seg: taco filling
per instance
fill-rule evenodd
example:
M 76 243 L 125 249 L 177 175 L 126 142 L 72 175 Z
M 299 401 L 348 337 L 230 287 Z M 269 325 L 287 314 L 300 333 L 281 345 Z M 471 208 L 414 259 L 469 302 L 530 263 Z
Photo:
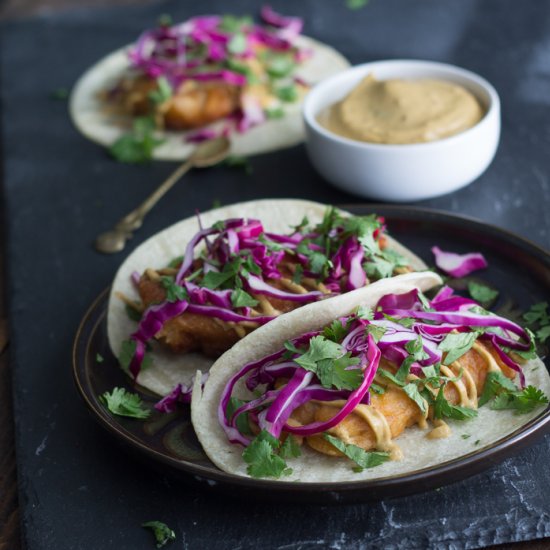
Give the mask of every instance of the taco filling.
M 488 312 L 474 301 L 454 294 L 450 287 L 443 287 L 430 302 L 417 288 L 402 294 L 388 294 L 382 297 L 373 309 L 359 308 L 352 314 L 337 319 L 322 329 L 309 332 L 287 341 L 280 350 L 243 366 L 225 382 L 217 407 L 217 418 L 229 443 L 244 446 L 243 458 L 249 475 L 256 477 L 279 477 L 291 474 L 285 459 L 300 456 L 303 445 L 317 453 L 338 460 L 344 456 L 354 461 L 356 471 L 404 458 L 396 439 L 414 424 L 423 429 L 427 438 L 440 439 L 452 435 L 448 421 L 463 421 L 476 418 L 479 407 L 487 406 L 494 410 L 513 409 L 517 413 L 527 413 L 549 401 L 543 392 L 526 383 L 522 365 L 526 358 L 535 358 L 532 334 L 513 322 Z
M 130 71 L 104 94 L 105 103 L 126 116 L 152 116 L 159 129 L 180 130 L 196 129 L 225 118 L 228 124 L 224 131 L 235 129 L 242 132 L 271 118 L 283 117 L 285 104 L 296 101 L 307 91 L 308 85 L 294 74 L 297 67 L 311 56 L 312 52 L 296 45 L 304 22 L 299 18 L 282 16 L 266 6 L 261 10 L 262 24 L 255 24 L 251 17 L 219 16 L 201 16 L 173 26 L 170 21 L 161 21 L 157 28 L 144 32 L 129 53 Z M 210 133 L 200 133 L 188 138 L 196 141 L 213 137 Z
M 124 364 L 136 378 L 145 358 L 145 345 L 154 338 L 168 349 L 179 354 L 197 351 L 216 358 L 253 330 L 298 307 L 362 287 L 373 281 L 412 270 L 408 260 L 389 246 L 383 219 L 373 215 L 358 217 L 344 217 L 333 208 L 328 208 L 320 224 L 311 225 L 306 218 L 287 235 L 265 231 L 260 220 L 241 218 L 224 220 L 198 232 L 189 242 L 182 257 L 174 259 L 166 268 L 146 269 L 143 274 L 134 273 L 133 278 L 140 298 L 138 302 L 119 294 L 141 319 L 137 330 L 130 337 L 129 345 L 133 347 L 132 358 Z

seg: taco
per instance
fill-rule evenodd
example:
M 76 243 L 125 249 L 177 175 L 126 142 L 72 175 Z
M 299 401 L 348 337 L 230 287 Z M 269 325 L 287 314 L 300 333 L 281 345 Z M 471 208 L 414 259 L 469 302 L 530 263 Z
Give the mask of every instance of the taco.
M 383 220 L 374 215 L 354 216 L 318 203 L 306 201 L 273 199 L 247 202 L 220 208 L 180 222 L 154 236 L 137 248 L 120 267 L 113 282 L 108 309 L 108 334 L 111 347 L 123 367 L 142 385 L 161 395 L 166 395 L 179 384 L 189 384 L 197 368 L 205 372 L 216 358 L 249 333 L 284 313 L 314 302 L 361 287 L 372 281 L 406 271 L 427 269 L 422 261 L 386 233 Z
M 135 132 L 148 137 L 147 142 L 154 149 L 153 158 L 164 160 L 181 160 L 192 152 L 194 142 L 230 133 L 233 155 L 251 155 L 294 145 L 304 140 L 300 110 L 302 101 L 310 86 L 348 67 L 349 63 L 335 50 L 315 40 L 301 35 L 302 21 L 295 17 L 283 17 L 267 7 L 262 10 L 263 24 L 255 24 L 250 17 L 220 16 L 200 16 L 178 24 L 162 21 L 158 27 L 144 32 L 133 46 L 120 49 L 104 58 L 86 72 L 75 85 L 70 101 L 70 112 L 75 125 L 85 136 L 102 145 L 111 146 L 131 129 L 132 121 L 136 121 Z M 156 127 L 157 132 L 150 137 L 151 127 Z
M 207 455 L 221 469 L 237 475 L 309 482 L 371 479 L 407 473 L 445 462 L 495 442 L 541 413 L 548 403 L 550 377 L 543 363 L 534 354 L 530 333 L 514 323 L 483 310 L 475 301 L 452 294 L 453 290 L 445 286 L 429 301 L 422 292 L 442 282 L 437 274 L 427 272 L 400 275 L 290 313 L 261 328 L 238 343 L 213 365 L 203 391 L 197 382 L 193 391 L 192 418 L 194 429 Z

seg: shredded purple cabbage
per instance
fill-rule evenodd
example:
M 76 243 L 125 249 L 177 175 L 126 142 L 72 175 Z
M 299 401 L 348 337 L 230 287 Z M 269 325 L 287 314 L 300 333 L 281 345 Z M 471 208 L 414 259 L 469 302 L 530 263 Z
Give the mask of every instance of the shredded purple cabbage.
M 447 274 L 457 278 L 466 276 L 477 270 L 486 268 L 489 264 L 481 253 L 477 252 L 461 255 L 454 253 L 441 250 L 439 247 L 435 246 L 431 250 L 434 255 L 436 266 L 442 271 Z
M 410 354 L 406 347 L 420 337 L 424 354 L 410 365 L 410 373 L 420 378 L 425 376 L 423 368 L 440 363 L 446 354 L 438 346 L 448 334 L 478 330 L 478 338 L 490 343 L 503 364 L 518 373 L 521 387 L 526 384 L 521 367 L 502 347 L 522 350 L 529 349 L 530 336 L 522 327 L 508 320 L 490 313 L 479 313 L 476 302 L 455 295 L 450 287 L 443 287 L 426 307 L 417 290 L 401 294 L 388 294 L 379 300 L 374 318 L 370 320 L 353 316 L 339 320 L 348 333 L 339 341 L 343 355 L 347 353 L 359 359 L 359 367 L 362 371 L 362 380 L 355 390 L 345 390 L 323 386 L 315 373 L 300 366 L 295 360 L 301 354 L 290 354 L 284 349 L 242 367 L 228 382 L 222 393 L 218 409 L 218 419 L 230 442 L 247 446 L 250 440 L 238 431 L 237 422 L 239 416 L 246 413 L 257 426 L 278 439 L 283 431 L 299 436 L 309 436 L 322 433 L 334 427 L 350 414 L 358 404 L 369 404 L 369 391 L 382 358 L 399 367 Z M 331 419 L 302 426 L 288 420 L 297 408 L 311 400 L 320 402 L 345 401 Z M 242 383 L 257 396 L 238 408 L 230 418 L 226 418 L 227 405 L 237 384 Z M 307 350 L 308 341 L 324 332 L 316 331 L 298 337 L 291 342 L 295 348 Z M 377 341 L 374 340 L 371 328 L 382 332 Z M 288 381 L 281 387 L 281 380 Z

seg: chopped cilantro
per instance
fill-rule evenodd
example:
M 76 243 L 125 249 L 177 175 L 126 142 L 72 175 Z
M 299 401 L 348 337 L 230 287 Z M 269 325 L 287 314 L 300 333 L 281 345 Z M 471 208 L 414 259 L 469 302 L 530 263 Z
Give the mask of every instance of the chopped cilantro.
M 530 308 L 530 310 L 523 315 L 523 319 L 528 323 L 529 327 L 535 334 L 537 339 L 540 343 L 544 343 L 550 336 L 550 314 L 548 310 L 548 302 L 542 302 L 534 305 Z
M 222 203 L 220 199 L 216 198 L 212 200 L 212 209 L 220 208 L 222 205 Z
M 240 32 L 243 27 L 249 26 L 253 24 L 252 18 L 248 16 L 240 17 L 235 16 L 231 15 L 223 15 L 221 21 L 219 25 L 219 29 L 224 32 L 233 33 Z
M 450 365 L 471 349 L 476 340 L 479 335 L 475 330 L 474 332 L 460 333 L 449 333 L 438 346 L 438 349 L 443 352 L 448 352 L 443 362 L 446 365 Z
M 404 381 L 398 378 L 394 374 L 387 370 L 382 368 L 377 369 L 377 374 L 379 374 L 386 378 L 395 384 L 400 387 L 401 387 L 405 386 Z
M 420 393 L 416 384 L 410 383 L 403 387 L 403 390 L 410 399 L 416 403 L 423 414 L 427 412 L 428 408 L 428 404 L 426 400 Z
M 406 328 L 411 328 L 415 323 L 415 319 L 410 317 L 399 318 L 393 317 L 387 314 L 383 313 L 383 316 L 388 320 L 394 322 L 403 326 Z
M 129 371 L 129 367 L 134 356 L 136 351 L 136 341 L 131 339 L 130 340 L 126 340 L 121 343 L 121 349 L 118 358 L 119 363 L 122 369 L 127 372 Z M 141 365 L 141 369 L 147 369 L 152 364 L 152 360 L 150 356 L 146 354 L 143 359 Z
M 230 155 L 225 161 L 225 165 L 229 167 L 234 168 L 243 169 L 247 175 L 253 174 L 253 168 L 250 162 L 247 157 L 234 155 Z
M 451 418 L 457 420 L 465 420 L 477 416 L 477 410 L 450 404 L 444 396 L 444 384 L 439 390 L 434 403 L 434 417 L 437 419 L 441 419 L 445 417 Z
M 467 439 L 471 437 L 471 434 L 462 434 L 461 437 L 463 439 Z
M 279 106 L 275 106 L 277 107 L 271 107 L 267 108 L 264 110 L 265 114 L 268 119 L 279 119 L 284 117 L 285 113 L 284 109 Z
M 271 56 L 267 61 L 266 66 L 266 70 L 269 76 L 276 78 L 282 78 L 287 76 L 293 71 L 296 66 L 293 58 L 289 55 L 281 54 Z
M 100 400 L 108 409 L 112 413 L 117 415 L 139 419 L 147 419 L 150 415 L 150 410 L 144 409 L 142 407 L 142 401 L 139 395 L 128 392 L 123 388 L 115 387 L 111 393 L 107 392 L 100 396 Z
M 249 294 L 245 291 L 241 289 L 235 289 L 231 294 L 231 300 L 232 304 L 235 308 L 248 307 L 253 307 L 260 303 Z
M 358 364 L 360 360 L 356 357 L 351 357 L 351 353 L 345 353 L 341 345 L 328 339 L 320 334 L 310 339 L 309 344 L 309 349 L 299 357 L 295 358 L 294 361 L 305 369 L 314 372 L 323 386 L 327 388 L 334 387 L 338 389 L 344 389 L 353 390 L 359 387 L 364 377 L 362 369 L 347 369 Z
M 378 343 L 382 337 L 383 337 L 386 332 L 386 328 L 385 327 L 372 324 L 368 324 L 366 328 L 367 333 L 371 334 L 371 335 L 376 343 Z
M 499 294 L 499 292 L 483 284 L 473 281 L 468 282 L 468 291 L 471 297 L 478 302 L 482 304 L 486 308 L 488 307 L 495 301 Z
M 280 448 L 279 456 L 284 459 L 291 458 L 296 458 L 301 456 L 301 449 L 299 444 L 294 436 L 290 434 L 286 438 Z
M 374 316 L 372 309 L 366 306 L 359 306 L 356 310 L 355 314 L 358 318 L 368 320 L 373 320 Z
M 493 371 L 487 374 L 483 391 L 479 399 L 478 404 L 481 407 L 494 397 L 503 392 L 514 392 L 518 390 L 515 384 L 501 372 Z
M 254 478 L 271 477 L 278 478 L 292 474 L 292 469 L 288 468 L 284 459 L 276 453 L 280 446 L 280 441 L 263 429 L 243 452 L 243 459 L 248 464 L 247 473 Z
M 362 470 L 372 468 L 380 465 L 389 460 L 389 453 L 376 451 L 366 451 L 360 447 L 352 444 L 346 444 L 338 438 L 326 433 L 323 434 L 324 439 L 330 443 L 347 457 L 351 459 L 357 466 L 353 471 L 361 472 Z
M 531 412 L 538 406 L 548 404 L 549 401 L 547 396 L 539 389 L 532 386 L 528 386 L 521 391 L 507 392 L 500 393 L 491 404 L 491 409 L 499 410 L 506 409 L 514 409 L 517 414 L 523 414 Z
M 347 329 L 344 325 L 341 320 L 337 319 L 332 322 L 331 325 L 327 326 L 323 331 L 323 336 L 328 339 L 334 342 L 341 342 L 347 334 Z
M 156 547 L 160 548 L 164 547 L 167 543 L 176 539 L 175 532 L 168 527 L 165 523 L 158 521 L 150 521 L 142 524 L 142 527 L 152 530 L 156 541 Z
M 50 93 L 50 98 L 54 100 L 61 101 L 66 101 L 69 97 L 70 93 L 68 89 L 61 87 L 63 88 L 58 88 L 54 90 Z
M 299 349 L 290 341 L 286 341 L 285 343 L 284 341 L 284 346 L 287 351 L 287 352 L 284 357 L 288 359 L 291 358 L 296 354 L 300 354 L 304 353 L 304 351 Z
M 346 5 L 348 9 L 352 10 L 356 10 L 360 9 L 364 7 L 368 4 L 369 0 L 346 0 Z
M 96 353 L 96 363 L 100 364 L 104 362 L 104 358 L 100 353 Z
M 295 269 L 292 279 L 292 281 L 296 284 L 300 284 L 302 280 L 303 276 L 303 269 L 302 265 L 298 264 Z
M 175 283 L 175 281 L 172 277 L 166 276 L 161 276 L 161 283 L 164 288 L 166 292 L 166 300 L 170 302 L 174 302 L 179 301 L 188 300 L 189 298 L 188 294 L 185 288 Z
M 168 27 L 172 25 L 173 23 L 173 19 L 171 15 L 165 13 L 160 15 L 157 22 L 158 22 L 158 26 L 163 27 Z
M 477 446 L 477 444 L 478 446 L 481 440 L 480 441 L 479 439 L 475 441 L 474 444 L 475 445 Z
M 154 137 L 155 121 L 150 117 L 138 117 L 134 120 L 132 132 L 126 134 L 117 139 L 109 149 L 110 154 L 117 160 L 124 163 L 143 163 L 151 160 L 155 148 L 165 141 Z
M 179 267 L 181 264 L 183 260 L 183 256 L 179 256 L 174 258 L 169 262 L 169 263 L 167 267 L 175 269 Z M 189 280 L 189 278 L 186 279 Z
M 137 322 L 141 322 L 142 315 L 139 311 L 127 304 L 125 304 L 125 310 L 126 314 L 130 320 Z
M 284 86 L 276 89 L 275 92 L 276 96 L 282 101 L 287 102 L 295 102 L 298 98 L 298 94 L 297 87 L 291 83 L 290 85 Z
M 244 435 L 252 435 L 251 431 L 248 416 L 246 412 L 239 415 L 236 419 L 236 426 L 240 433 Z M 244 405 L 246 402 L 235 397 L 230 397 L 229 401 L 226 408 L 226 417 L 228 421 L 229 421 L 237 409 Z
M 386 389 L 382 386 L 379 385 L 375 383 L 371 383 L 369 390 L 371 390 L 375 393 L 381 395 L 385 393 L 386 391 Z
M 247 40 L 245 35 L 241 32 L 237 32 L 232 36 L 227 45 L 228 51 L 233 54 L 241 54 L 246 50 L 247 46 Z
M 168 81 L 164 76 L 157 77 L 157 89 L 150 92 L 149 97 L 153 103 L 157 104 L 161 104 L 168 100 L 172 95 L 172 88 Z

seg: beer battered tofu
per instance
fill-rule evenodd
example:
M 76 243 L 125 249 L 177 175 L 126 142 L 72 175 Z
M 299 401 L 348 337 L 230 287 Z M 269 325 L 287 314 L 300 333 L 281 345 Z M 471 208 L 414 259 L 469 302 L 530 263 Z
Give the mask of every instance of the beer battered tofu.
M 257 324 L 245 323 L 228 323 L 216 318 L 188 312 L 184 312 L 179 316 L 167 321 L 160 332 L 156 335 L 156 339 L 177 353 L 184 353 L 194 351 L 200 351 L 209 357 L 217 357 L 234 345 L 241 338 L 256 328 Z M 140 279 L 138 289 L 139 294 L 144 307 L 163 302 L 166 296 L 165 290 L 161 283 L 159 278 L 151 278 L 147 271 Z M 274 308 L 280 312 L 290 311 L 299 305 L 298 303 L 272 298 L 266 296 L 258 298 L 265 299 Z M 275 282 L 271 279 L 269 283 L 275 286 Z
M 185 130 L 198 128 L 227 117 L 240 108 L 240 92 L 238 87 L 229 85 L 222 82 L 199 82 L 190 80 L 181 84 L 174 94 L 157 107 L 156 115 L 160 117 L 159 123 L 165 128 L 172 130 Z M 133 116 L 142 116 L 155 113 L 155 107 L 150 98 L 150 94 L 158 89 L 157 80 L 144 76 L 122 80 L 112 94 L 123 111 Z
M 388 386 L 384 394 L 371 394 L 371 406 L 384 415 L 390 429 L 392 438 L 397 438 L 406 428 L 415 424 L 423 417 L 417 405 L 401 390 L 392 386 Z M 377 446 L 376 436 L 370 425 L 357 409 L 328 432 L 348 444 L 352 444 L 367 450 L 374 450 Z M 342 405 L 341 401 L 336 403 L 311 401 L 297 408 L 290 418 L 302 425 L 318 422 L 328 421 L 335 416 Z M 342 456 L 342 453 L 320 435 L 306 437 L 306 441 L 309 446 L 319 452 L 333 456 Z M 360 408 L 366 405 L 359 405 Z
M 383 394 L 371 393 L 371 406 L 385 417 L 393 439 L 399 436 L 407 428 L 421 421 L 424 417 L 417 404 L 413 401 L 397 386 L 388 383 Z M 347 444 L 353 444 L 367 451 L 377 449 L 376 435 L 368 421 L 361 415 L 359 408 L 366 405 L 359 405 L 359 407 L 328 432 L 335 436 Z M 334 417 L 344 404 L 340 401 L 332 402 L 310 401 L 294 410 L 290 422 L 294 425 L 305 425 L 317 422 L 325 422 Z M 458 365 L 470 373 L 476 386 L 478 396 L 482 393 L 489 368 L 487 361 L 477 350 L 471 349 L 457 360 Z M 342 456 L 342 453 L 320 435 L 305 437 L 308 445 L 317 451 L 332 456 Z M 478 343 L 488 351 L 508 378 L 513 379 L 516 373 L 503 363 L 491 345 L 478 340 Z M 448 382 L 444 391 L 446 399 L 452 404 L 459 404 L 460 396 L 454 384 Z M 398 368 L 383 359 L 380 367 L 395 373 Z

